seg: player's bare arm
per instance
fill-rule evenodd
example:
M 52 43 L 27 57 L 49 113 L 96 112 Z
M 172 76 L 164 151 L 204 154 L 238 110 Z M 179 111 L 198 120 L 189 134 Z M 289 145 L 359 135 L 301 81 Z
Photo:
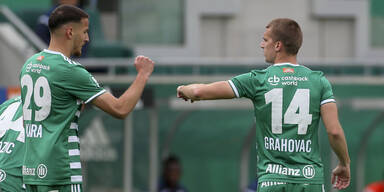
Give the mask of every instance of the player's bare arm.
M 186 101 L 190 100 L 191 102 L 201 100 L 225 99 L 231 99 L 235 97 L 235 95 L 232 89 L 227 81 L 218 81 L 220 82 L 216 82 L 208 84 L 198 84 L 182 85 L 177 88 L 177 97 L 180 98 L 184 99 Z
M 332 175 L 332 182 L 334 185 L 334 187 L 340 190 L 345 188 L 349 186 L 350 182 L 350 159 L 347 146 L 346 141 L 343 130 L 339 122 L 338 118 L 337 105 L 334 103 L 328 103 L 321 106 L 321 116 L 326 129 L 331 146 L 334 151 L 339 159 L 339 163 L 337 167 L 333 170 Z
M 115 97 L 111 94 L 107 92 L 101 95 L 92 101 L 92 103 L 104 111 L 117 118 L 123 119 L 131 112 L 139 100 L 141 96 L 144 89 L 145 85 L 151 74 L 154 68 L 154 62 L 147 57 L 143 56 L 138 56 L 135 60 L 135 66 L 138 73 L 135 80 L 127 90 L 118 98 Z

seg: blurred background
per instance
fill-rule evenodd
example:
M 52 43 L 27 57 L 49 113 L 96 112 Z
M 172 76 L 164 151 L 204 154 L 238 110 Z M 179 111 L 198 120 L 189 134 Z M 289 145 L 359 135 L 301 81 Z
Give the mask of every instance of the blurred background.
M 384 0 L 183 0 L 0 0 L 0 102 L 19 94 L 18 82 L 20 69 L 29 56 L 47 47 L 47 29 L 43 27 L 47 23 L 49 14 L 58 3 L 73 3 L 87 11 L 90 16 L 90 42 L 83 50 L 85 54 L 80 58 L 75 58 L 94 74 L 96 79 L 119 97 L 135 78 L 133 63 L 134 56 L 141 54 L 151 57 L 156 63 L 156 67 L 142 98 L 135 110 L 126 120 L 118 120 L 90 106 L 85 109 L 80 119 L 81 150 L 84 172 L 84 190 L 88 192 L 156 192 L 169 171 L 174 171 L 172 178 L 191 192 L 222 192 L 245 191 L 256 179 L 256 166 L 255 129 L 251 101 L 240 99 L 228 101 L 202 102 L 191 104 L 179 101 L 176 97 L 176 88 L 180 84 L 226 80 L 236 75 L 269 66 L 264 62 L 263 53 L 259 46 L 266 25 L 276 17 L 290 17 L 301 25 L 304 35 L 304 41 L 299 56 L 299 63 L 324 72 L 332 84 L 339 108 L 340 119 L 346 134 L 351 160 L 352 181 L 350 187 L 344 191 L 359 192 L 370 183 L 384 180 L 384 114 Z M 326 178 L 326 190 L 331 192 L 330 173 L 338 162 L 330 147 L 323 126 L 319 131 Z M 178 160 L 177 166 L 169 167 L 162 162 L 170 156 Z

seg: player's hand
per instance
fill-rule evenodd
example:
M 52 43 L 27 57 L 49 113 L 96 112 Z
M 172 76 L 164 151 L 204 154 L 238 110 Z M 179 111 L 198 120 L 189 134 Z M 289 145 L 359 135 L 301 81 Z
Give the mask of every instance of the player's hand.
M 332 177 L 331 182 L 333 185 L 333 187 L 339 190 L 344 189 L 348 187 L 350 183 L 350 167 L 349 165 L 345 166 L 339 164 L 332 172 Z
M 148 76 L 149 77 L 153 71 L 154 67 L 154 63 L 150 58 L 140 55 L 135 58 L 135 64 L 134 62 L 137 72 Z
M 184 86 L 185 85 L 180 85 L 182 86 L 178 86 L 177 91 L 177 97 L 183 99 L 184 101 L 188 101 L 188 97 L 184 94 L 182 90 Z
M 195 101 L 189 98 L 184 94 L 183 89 L 185 86 L 183 85 L 180 86 L 178 86 L 177 91 L 177 97 L 183 99 L 185 101 L 191 100 L 189 101 L 192 103 Z

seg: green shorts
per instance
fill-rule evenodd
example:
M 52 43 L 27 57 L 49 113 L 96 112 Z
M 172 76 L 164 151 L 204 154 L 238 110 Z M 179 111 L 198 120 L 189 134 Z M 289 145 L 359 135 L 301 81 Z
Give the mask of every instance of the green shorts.
M 3 192 L 25 192 L 25 188 L 23 187 L 23 183 L 22 176 L 17 176 L 14 171 L 19 171 L 21 174 L 21 169 L 17 169 L 7 170 L 7 172 L 3 171 L 5 170 L 0 169 L 0 191 Z
M 30 185 L 26 184 L 27 192 L 82 192 L 82 184 L 78 184 L 60 185 Z
M 323 184 L 311 184 L 297 183 L 293 183 L 277 182 L 273 181 L 271 182 L 262 182 L 258 183 L 258 187 L 257 192 L 325 192 Z

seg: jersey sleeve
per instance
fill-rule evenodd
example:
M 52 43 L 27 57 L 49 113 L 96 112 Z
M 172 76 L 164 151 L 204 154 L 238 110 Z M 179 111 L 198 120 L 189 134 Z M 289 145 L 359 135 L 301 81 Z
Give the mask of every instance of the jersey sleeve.
M 228 81 L 236 96 L 236 97 L 240 98 L 241 97 L 251 98 L 254 91 L 254 86 L 252 82 L 252 73 L 245 73 L 232 78 L 233 79 L 228 80 Z
M 68 69 L 65 75 L 67 80 L 64 84 L 64 87 L 68 93 L 81 100 L 85 102 L 86 103 L 88 103 L 105 92 L 106 90 L 100 86 L 94 77 L 83 67 L 79 65 L 78 65 L 68 68 Z
M 322 85 L 321 100 L 320 105 L 321 105 L 332 102 L 336 102 L 334 98 L 334 97 L 331 84 L 329 82 L 323 75 L 320 80 Z

